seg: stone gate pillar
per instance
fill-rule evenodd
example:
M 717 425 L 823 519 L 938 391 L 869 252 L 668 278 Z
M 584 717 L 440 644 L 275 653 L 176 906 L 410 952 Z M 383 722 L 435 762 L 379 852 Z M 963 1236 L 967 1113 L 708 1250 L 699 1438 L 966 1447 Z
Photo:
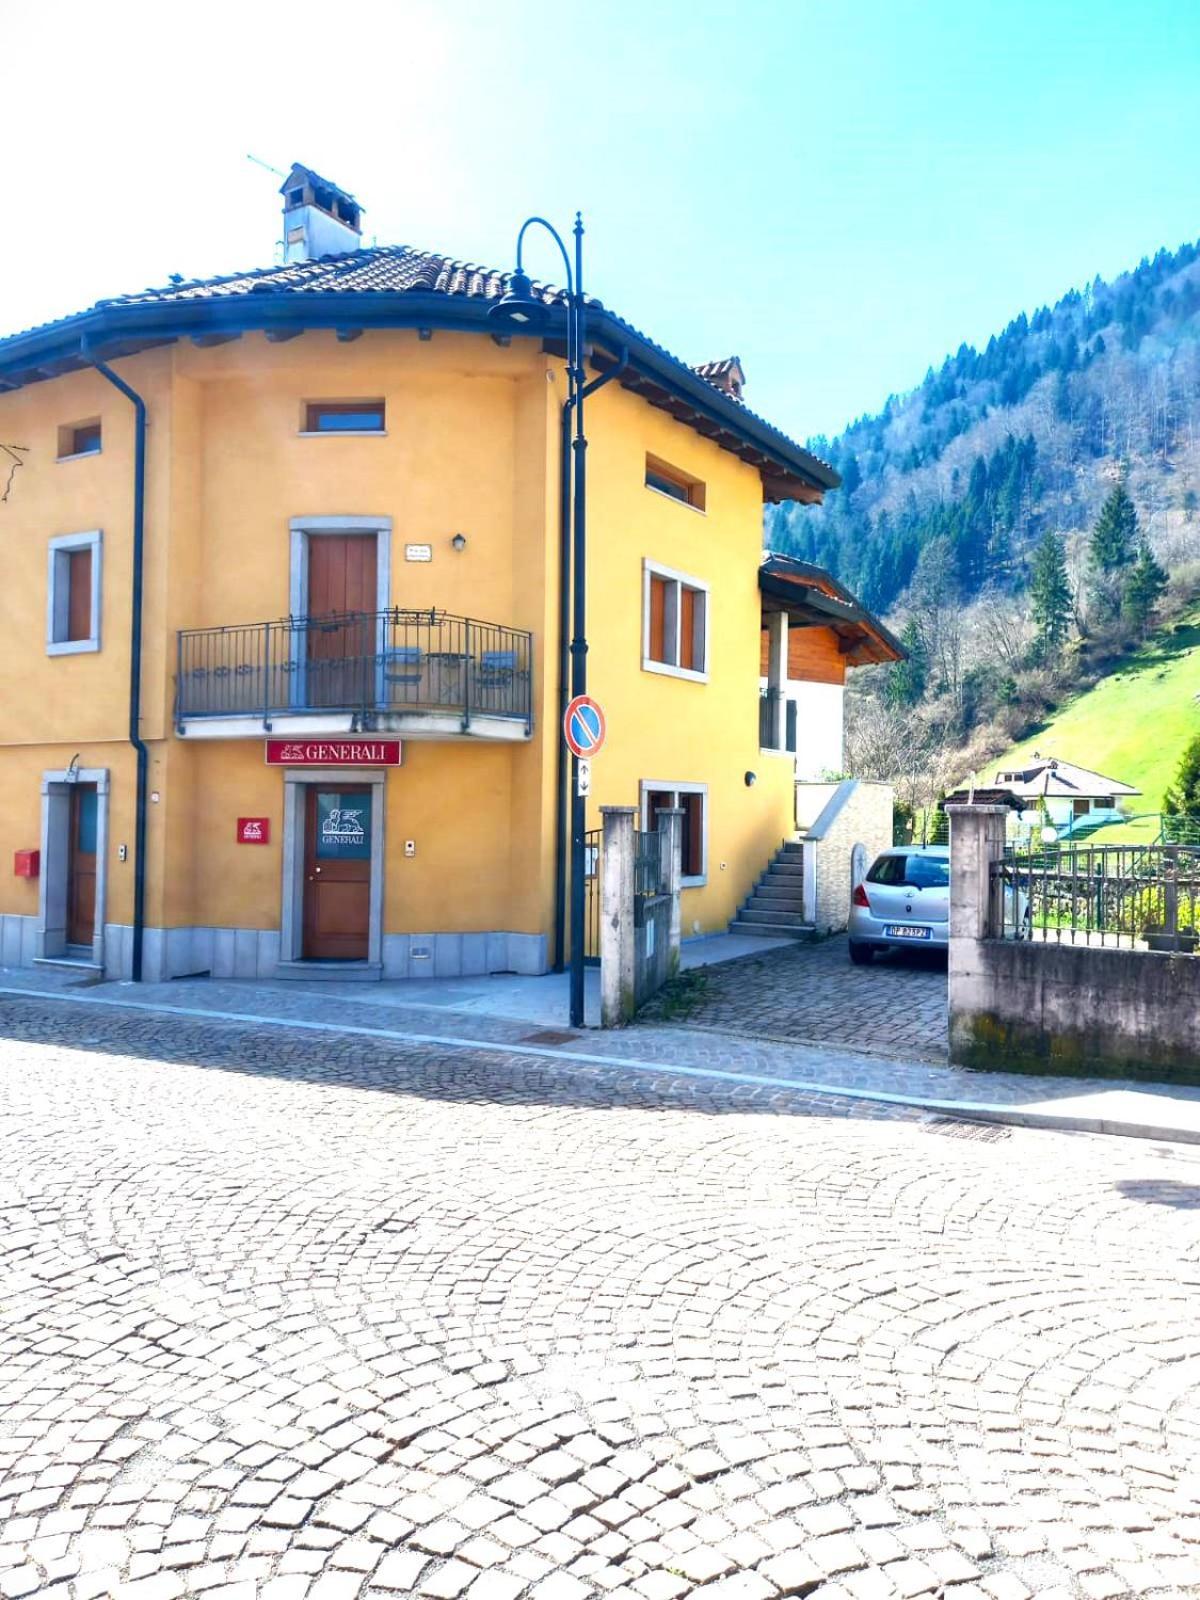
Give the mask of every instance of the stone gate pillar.
M 991 804 L 949 804 L 946 809 L 950 824 L 950 940 L 964 939 L 974 942 L 1002 932 L 992 928 L 991 866 L 1004 857 L 1006 806 Z
M 605 806 L 600 808 L 602 820 L 600 931 L 601 997 L 601 1027 L 621 1027 L 633 1018 L 635 1008 L 635 945 L 634 898 L 635 808 L 626 806 Z

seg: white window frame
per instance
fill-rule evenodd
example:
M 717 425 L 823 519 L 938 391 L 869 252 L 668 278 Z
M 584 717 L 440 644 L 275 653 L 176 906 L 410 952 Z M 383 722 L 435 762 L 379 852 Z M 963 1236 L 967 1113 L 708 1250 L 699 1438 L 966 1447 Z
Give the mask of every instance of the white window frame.
M 709 789 L 706 783 L 659 780 L 641 780 L 639 787 L 639 810 L 640 824 L 644 831 L 649 825 L 649 793 L 666 792 L 673 796 L 676 806 L 682 794 L 700 794 L 703 798 L 701 840 L 701 872 L 697 875 L 683 875 L 680 881 L 683 889 L 707 886 L 708 877 L 710 816 L 709 811 Z
M 46 651 L 51 657 L 100 651 L 101 645 L 100 611 L 102 587 L 102 530 L 89 531 L 57 536 L 48 541 Z M 91 595 L 89 637 L 83 640 L 69 640 L 65 638 L 69 608 L 69 555 L 84 549 L 91 550 Z
M 376 438 L 387 437 L 387 398 L 382 396 L 376 399 L 334 398 L 306 398 L 301 404 L 300 424 L 297 437 L 306 438 Z M 306 426 L 309 407 L 356 405 L 360 404 L 364 407 L 379 405 L 382 410 L 384 424 L 381 428 L 357 429 L 311 429 Z
M 709 682 L 710 620 L 710 584 L 694 576 L 644 557 L 643 575 L 642 670 L 700 683 Z M 654 576 L 678 585 L 683 585 L 703 594 L 702 655 L 704 669 L 699 671 L 656 660 L 650 656 L 651 616 L 651 581 Z M 663 632 L 673 631 L 673 645 L 676 662 L 679 658 L 681 608 L 676 587 L 673 605 L 669 589 Z

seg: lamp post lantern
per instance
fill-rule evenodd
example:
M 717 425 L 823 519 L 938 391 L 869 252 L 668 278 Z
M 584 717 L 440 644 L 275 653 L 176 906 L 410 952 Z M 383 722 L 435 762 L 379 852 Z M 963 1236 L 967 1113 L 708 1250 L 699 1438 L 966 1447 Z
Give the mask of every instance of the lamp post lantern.
M 515 268 L 504 292 L 488 312 L 489 319 L 519 332 L 536 332 L 549 321 L 549 309 L 543 299 L 534 297 L 532 284 L 523 267 L 523 246 L 526 233 L 532 226 L 544 229 L 558 245 L 567 277 L 567 352 L 568 404 L 573 420 L 571 444 L 573 491 L 571 499 L 572 613 L 570 654 L 572 698 L 587 693 L 586 592 L 586 437 L 584 429 L 585 373 L 584 369 L 585 321 L 582 264 L 583 223 L 578 211 L 574 223 L 574 262 L 560 233 L 545 219 L 536 215 L 524 221 L 517 236 Z M 572 754 L 570 789 L 570 1026 L 581 1027 L 584 1023 L 585 862 L 585 796 L 581 791 L 578 756 Z

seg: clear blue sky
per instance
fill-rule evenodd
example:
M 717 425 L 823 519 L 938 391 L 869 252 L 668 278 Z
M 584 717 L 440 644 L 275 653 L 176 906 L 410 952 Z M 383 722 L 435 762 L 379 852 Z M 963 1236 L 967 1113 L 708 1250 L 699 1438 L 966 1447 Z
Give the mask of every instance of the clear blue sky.
M 0 145 L 6 152 L 0 328 L 11 331 L 148 283 L 269 263 L 279 231 L 278 180 L 245 160 L 250 151 L 279 167 L 299 158 L 358 195 L 378 241 L 429 246 L 489 264 L 508 265 L 516 224 L 535 209 L 568 226 L 576 205 L 586 212 L 590 290 L 689 362 L 738 352 L 748 369 L 748 402 L 795 436 L 829 431 L 915 382 L 962 339 L 980 343 L 1017 313 L 1200 233 L 1200 6 L 1193 0 L 791 0 L 602 0 L 557 6 L 452 0 L 292 4 L 33 6 L 0 0 L 4 45 Z M 535 267 L 554 274 L 549 248 Z

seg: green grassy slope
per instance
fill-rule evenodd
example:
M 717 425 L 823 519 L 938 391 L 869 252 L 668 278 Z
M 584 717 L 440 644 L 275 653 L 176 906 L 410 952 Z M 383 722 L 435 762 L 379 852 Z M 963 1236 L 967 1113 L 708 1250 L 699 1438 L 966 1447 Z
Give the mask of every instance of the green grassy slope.
M 1160 812 L 1164 792 L 1174 777 L 1184 745 L 1200 728 L 1200 609 L 1154 637 L 1120 669 L 1062 707 L 1037 732 L 990 764 L 982 782 L 1034 752 L 1061 757 L 1128 783 L 1142 792 L 1128 803 L 1137 812 Z M 1126 825 L 1102 830 L 1095 837 L 1098 843 L 1140 839 L 1146 829 Z

